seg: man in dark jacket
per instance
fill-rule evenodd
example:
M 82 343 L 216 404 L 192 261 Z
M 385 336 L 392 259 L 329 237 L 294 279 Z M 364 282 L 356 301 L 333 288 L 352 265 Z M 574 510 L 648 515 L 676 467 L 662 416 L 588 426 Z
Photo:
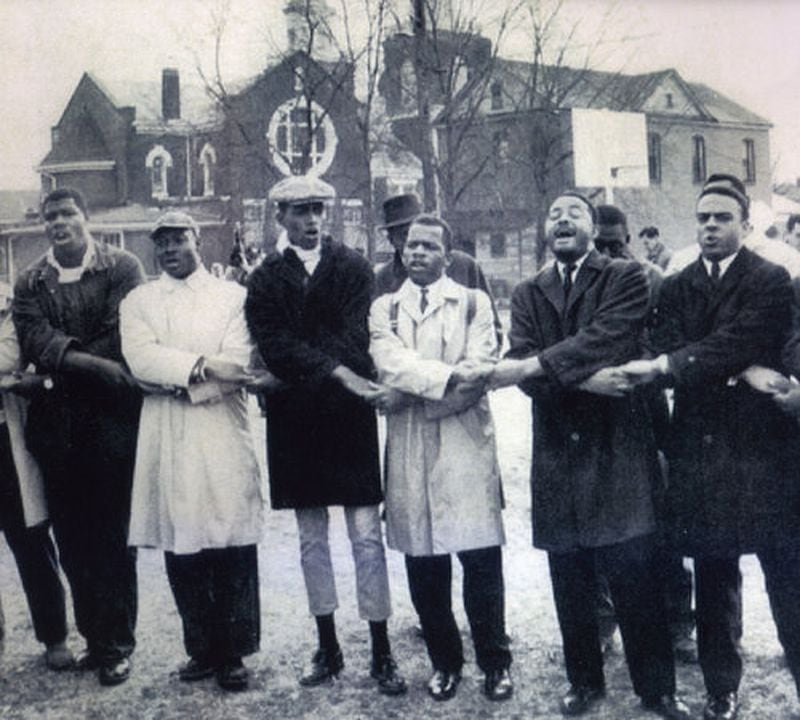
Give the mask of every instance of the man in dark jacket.
M 532 480 L 534 546 L 547 550 L 570 690 L 562 699 L 561 710 L 566 716 L 583 714 L 606 693 L 595 600 L 597 568 L 607 577 L 623 638 L 631 681 L 645 708 L 667 718 L 688 719 L 686 708 L 676 699 L 674 663 L 655 564 L 657 543 L 654 494 L 659 470 L 648 395 L 638 390 L 626 396 L 627 378 L 608 368 L 639 355 L 641 334 L 648 306 L 648 283 L 638 262 L 611 259 L 592 248 L 597 231 L 595 209 L 584 196 L 567 192 L 552 202 L 544 229 L 556 262 L 515 288 L 512 299 L 511 358 L 496 365 L 494 382 L 497 386 L 521 381 L 521 388 L 533 398 L 534 429 Z
M 317 178 L 296 175 L 280 182 L 270 190 L 270 200 L 277 204 L 277 219 L 287 232 L 288 245 L 283 252 L 270 254 L 250 276 L 245 311 L 248 325 L 268 370 L 288 386 L 266 398 L 268 460 L 272 508 L 294 508 L 300 536 L 301 560 L 311 613 L 315 616 L 320 641 L 307 674 L 299 681 L 306 686 L 318 685 L 339 673 L 344 664 L 335 631 L 334 612 L 338 604 L 328 541 L 328 506 L 343 505 L 355 562 L 360 616 L 369 621 L 372 643 L 371 675 L 377 679 L 380 692 L 395 695 L 406 691 L 393 659 L 386 630 L 391 607 L 379 509 L 382 498 L 375 405 L 389 392 L 372 380 L 375 370 L 369 355 L 368 317 L 374 278 L 366 258 L 321 234 L 325 202 L 334 199 L 334 188 Z
M 729 720 L 737 715 L 742 663 L 737 643 L 741 631 L 738 556 L 755 552 L 760 560 L 779 637 L 800 693 L 800 435 L 795 419 L 782 413 L 772 399 L 782 382 L 781 349 L 791 327 L 792 288 L 788 272 L 754 254 L 741 244 L 748 231 L 748 201 L 743 183 L 733 176 L 712 175 L 702 190 L 696 206 L 697 234 L 701 257 L 679 273 L 664 280 L 656 313 L 653 342 L 660 355 L 653 360 L 634 361 L 625 367 L 634 381 L 643 383 L 660 377 L 675 388 L 675 403 L 668 449 L 670 475 L 667 502 L 672 535 L 679 548 L 695 558 L 697 631 L 699 658 L 709 696 L 703 716 L 709 720 Z
M 85 201 L 78 191 L 62 187 L 50 193 L 41 204 L 45 233 L 52 245 L 47 254 L 27 268 L 17 280 L 12 311 L 24 363 L 33 363 L 39 373 L 53 375 L 54 388 L 32 399 L 25 432 L 28 446 L 41 468 L 50 515 L 61 561 L 71 588 L 77 627 L 88 643 L 85 654 L 77 662 L 81 669 L 98 669 L 101 684 L 112 685 L 126 681 L 131 671 L 128 658 L 134 649 L 137 602 L 135 551 L 127 546 L 132 478 L 141 396 L 135 381 L 124 366 L 120 348 L 118 308 L 123 297 L 145 279 L 141 263 L 131 253 L 94 241 L 88 231 Z

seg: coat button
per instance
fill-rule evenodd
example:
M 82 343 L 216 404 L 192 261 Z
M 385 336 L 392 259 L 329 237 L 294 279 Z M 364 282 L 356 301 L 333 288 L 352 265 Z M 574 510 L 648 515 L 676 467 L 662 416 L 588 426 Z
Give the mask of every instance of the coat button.
M 713 442 L 713 435 L 709 434 L 707 434 L 703 436 L 703 443 L 706 445 L 711 445 Z
M 688 358 L 688 362 L 691 363 L 695 363 L 696 361 L 696 357 L 690 355 Z
M 572 432 L 570 435 L 570 439 L 574 442 L 576 443 L 580 441 L 580 434 L 577 432 Z

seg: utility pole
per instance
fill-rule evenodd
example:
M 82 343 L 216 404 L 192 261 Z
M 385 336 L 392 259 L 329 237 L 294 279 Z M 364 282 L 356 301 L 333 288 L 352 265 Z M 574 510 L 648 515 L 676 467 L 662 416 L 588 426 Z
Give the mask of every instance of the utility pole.
M 429 87 L 429 61 L 430 53 L 427 52 L 425 10 L 425 0 L 413 0 L 414 62 L 416 89 L 418 124 L 420 135 L 420 146 L 423 174 L 423 204 L 426 211 L 436 211 L 437 205 L 436 182 L 429 99 L 428 95 Z

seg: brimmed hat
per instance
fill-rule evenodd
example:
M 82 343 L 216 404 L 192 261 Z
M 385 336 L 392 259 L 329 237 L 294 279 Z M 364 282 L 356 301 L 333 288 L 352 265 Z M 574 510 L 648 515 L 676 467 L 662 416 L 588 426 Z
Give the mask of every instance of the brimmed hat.
M 286 177 L 271 188 L 268 197 L 270 201 L 277 203 L 284 203 L 292 205 L 303 204 L 333 200 L 336 196 L 334 188 L 330 185 L 317 177 L 308 175 Z
M 384 201 L 383 206 L 384 224 L 378 227 L 386 229 L 397 226 L 411 223 L 422 211 L 420 200 L 416 194 L 408 193 L 390 197 Z
M 199 227 L 193 218 L 187 213 L 180 211 L 168 211 L 160 216 L 156 221 L 150 233 L 150 237 L 154 238 L 161 230 L 173 228 L 178 229 L 190 229 L 194 231 L 195 235 L 199 236 Z

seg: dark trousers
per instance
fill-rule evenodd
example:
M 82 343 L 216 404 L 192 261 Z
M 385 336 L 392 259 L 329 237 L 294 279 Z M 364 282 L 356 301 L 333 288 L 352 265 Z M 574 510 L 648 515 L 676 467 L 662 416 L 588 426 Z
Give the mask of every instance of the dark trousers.
M 184 645 L 189 656 L 217 664 L 227 660 L 238 659 L 258 651 L 260 639 L 260 610 L 257 553 L 256 544 L 237 547 L 204 550 L 188 555 L 165 553 L 165 563 L 168 578 L 183 625 Z
M 43 474 L 50 516 L 62 567 L 70 585 L 77 629 L 86 640 L 88 649 L 103 664 L 131 655 L 134 649 L 137 606 L 136 550 L 127 546 L 136 427 L 133 422 L 113 428 L 115 437 L 91 427 L 86 427 L 80 442 L 51 448 L 37 456 Z
M 501 547 L 495 546 L 456 553 L 463 567 L 463 601 L 471 631 L 478 665 L 484 673 L 509 667 L 512 661 L 505 632 L 504 601 L 504 589 Z M 450 555 L 414 557 L 406 555 L 405 559 L 411 599 L 419 617 L 429 656 L 435 669 L 450 672 L 460 672 L 464 662 L 462 641 L 452 610 L 452 567 Z
M 0 524 L 15 560 L 30 612 L 37 641 L 49 645 L 64 641 L 67 636 L 64 590 L 59 576 L 57 555 L 46 524 L 28 528 L 25 524 L 22 502 L 6 424 L 0 422 Z
M 738 690 L 742 673 L 742 663 L 737 642 L 742 634 L 741 580 L 738 557 L 697 556 L 695 560 L 698 655 L 708 693 L 716 695 Z M 779 639 L 783 648 L 800 696 L 800 542 L 785 546 L 764 548 L 756 553 L 766 580 L 766 588 Z
M 675 692 L 674 663 L 664 607 L 655 565 L 656 542 L 653 534 L 608 546 L 561 553 L 549 552 L 549 563 L 556 608 L 561 631 L 568 679 L 573 686 L 600 688 L 605 684 L 596 605 L 596 572 L 598 568 L 606 577 L 617 616 L 630 675 L 635 692 L 641 697 L 647 699 Z

